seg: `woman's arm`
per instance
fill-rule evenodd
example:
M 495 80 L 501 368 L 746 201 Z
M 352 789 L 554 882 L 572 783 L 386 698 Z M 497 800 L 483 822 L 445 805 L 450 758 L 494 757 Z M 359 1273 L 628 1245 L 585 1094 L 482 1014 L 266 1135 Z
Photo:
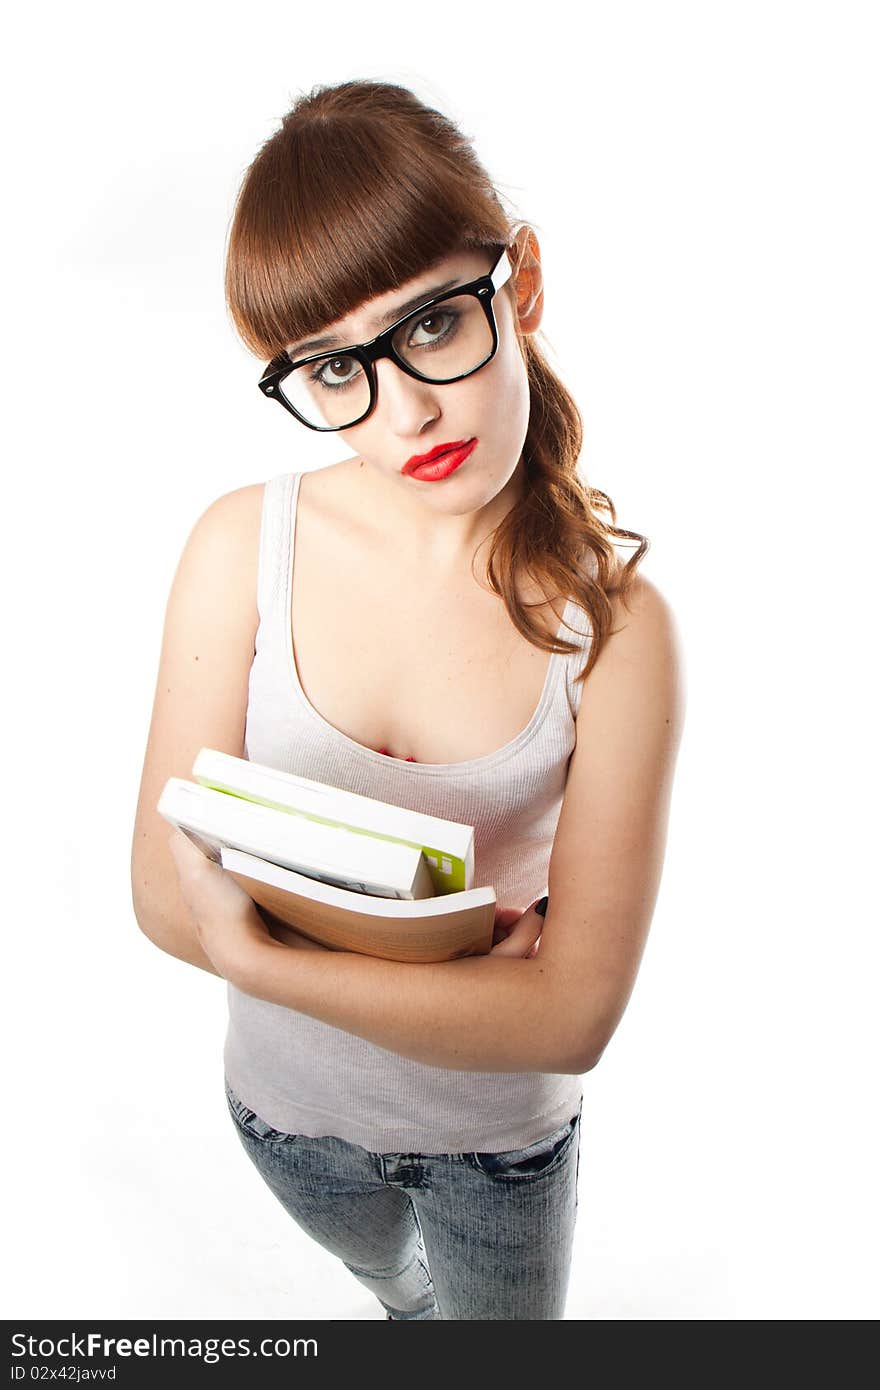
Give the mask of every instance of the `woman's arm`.
M 181 891 L 176 867 L 168 848 L 169 824 L 155 808 L 168 777 L 191 778 L 194 757 L 203 746 L 243 756 L 249 675 L 258 621 L 256 590 L 263 485 L 250 485 L 216 499 L 193 526 L 180 557 L 168 597 L 150 727 L 147 739 L 131 845 L 131 882 L 134 913 L 141 931 L 156 945 L 177 958 L 213 974 L 219 973 L 204 951 Z
M 444 963 L 411 965 L 342 952 L 293 950 L 273 939 L 239 887 L 180 836 L 173 841 L 182 885 L 204 949 L 220 973 L 247 994 L 303 1012 L 416 1061 L 459 1070 L 583 1072 L 595 1065 L 616 1029 L 634 985 L 660 884 L 674 768 L 684 717 L 683 676 L 674 616 L 651 582 L 638 579 L 626 610 L 617 604 L 615 628 L 585 685 L 577 721 L 577 736 L 550 864 L 549 906 L 545 920 L 530 924 L 542 932 L 540 949 L 534 959 L 512 958 L 501 952 Z

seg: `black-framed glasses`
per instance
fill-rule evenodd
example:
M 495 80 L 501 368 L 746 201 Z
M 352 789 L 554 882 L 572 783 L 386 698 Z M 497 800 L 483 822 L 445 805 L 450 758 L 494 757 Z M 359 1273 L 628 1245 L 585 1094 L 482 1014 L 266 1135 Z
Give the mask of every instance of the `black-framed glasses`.
M 296 359 L 283 352 L 270 362 L 258 385 L 267 397 L 276 399 L 306 427 L 323 432 L 349 428 L 363 421 L 375 407 L 378 391 L 375 362 L 387 356 L 405 373 L 416 379 L 437 384 L 463 380 L 491 361 L 498 347 L 498 334 L 492 301 L 497 291 L 511 278 L 513 268 L 505 246 L 487 274 L 430 299 L 366 343 Z

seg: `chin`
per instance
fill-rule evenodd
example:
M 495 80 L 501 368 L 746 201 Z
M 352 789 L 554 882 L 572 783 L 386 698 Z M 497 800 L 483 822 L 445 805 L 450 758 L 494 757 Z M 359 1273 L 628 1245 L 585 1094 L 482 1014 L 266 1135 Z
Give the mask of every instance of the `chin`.
M 455 494 L 449 493 L 449 505 L 443 509 L 453 515 L 464 515 L 480 511 L 495 501 L 506 486 L 506 480 L 477 478 L 470 480 L 461 480 L 462 487 L 456 490 Z

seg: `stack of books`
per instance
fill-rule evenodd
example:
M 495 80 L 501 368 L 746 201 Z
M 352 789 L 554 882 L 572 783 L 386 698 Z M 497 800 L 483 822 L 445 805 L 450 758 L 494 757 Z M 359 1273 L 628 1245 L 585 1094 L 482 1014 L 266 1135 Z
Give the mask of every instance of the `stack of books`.
M 489 952 L 492 944 L 496 899 L 492 887 L 474 888 L 474 829 L 470 825 L 438 818 L 301 777 L 211 749 L 201 749 L 192 767 L 193 780 L 169 778 L 156 809 L 234 877 L 259 907 L 284 924 L 324 946 L 408 962 L 430 962 Z

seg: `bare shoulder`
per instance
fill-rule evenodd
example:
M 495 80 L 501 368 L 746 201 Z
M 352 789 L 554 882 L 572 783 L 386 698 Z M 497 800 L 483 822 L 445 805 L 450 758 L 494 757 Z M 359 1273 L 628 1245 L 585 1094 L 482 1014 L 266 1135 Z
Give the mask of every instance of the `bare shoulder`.
M 202 595 L 214 585 L 226 602 L 232 602 L 240 609 L 255 608 L 259 543 L 265 483 L 246 485 L 219 496 L 206 507 L 192 526 L 178 564 L 171 597 L 180 596 L 192 589 L 198 589 Z
M 196 521 L 193 532 L 197 530 L 207 536 L 215 535 L 247 542 L 252 540 L 255 532 L 259 535 L 265 486 L 264 482 L 246 485 L 220 495 L 208 505 Z
M 576 749 L 565 794 L 585 812 L 589 805 L 608 829 L 615 824 L 632 831 L 642 817 L 655 820 L 654 831 L 645 834 L 646 844 L 663 822 L 684 724 L 686 700 L 683 650 L 677 621 L 669 600 L 652 580 L 638 574 L 627 596 L 615 595 L 612 602 L 613 627 L 584 685 L 576 722 Z
M 672 605 L 654 581 L 638 573 L 626 595 L 616 593 L 612 598 L 612 625 L 609 635 L 586 683 L 584 695 L 591 686 L 594 697 L 599 697 L 601 691 L 619 690 L 621 683 L 630 684 L 635 679 L 644 686 L 664 686 L 675 707 L 683 705 L 684 683 L 684 656 L 679 626 Z
M 642 574 L 637 574 L 630 589 L 625 596 L 615 595 L 615 627 L 634 623 L 638 626 L 655 629 L 661 628 L 669 632 L 676 629 L 675 616 L 670 602 L 653 580 Z

